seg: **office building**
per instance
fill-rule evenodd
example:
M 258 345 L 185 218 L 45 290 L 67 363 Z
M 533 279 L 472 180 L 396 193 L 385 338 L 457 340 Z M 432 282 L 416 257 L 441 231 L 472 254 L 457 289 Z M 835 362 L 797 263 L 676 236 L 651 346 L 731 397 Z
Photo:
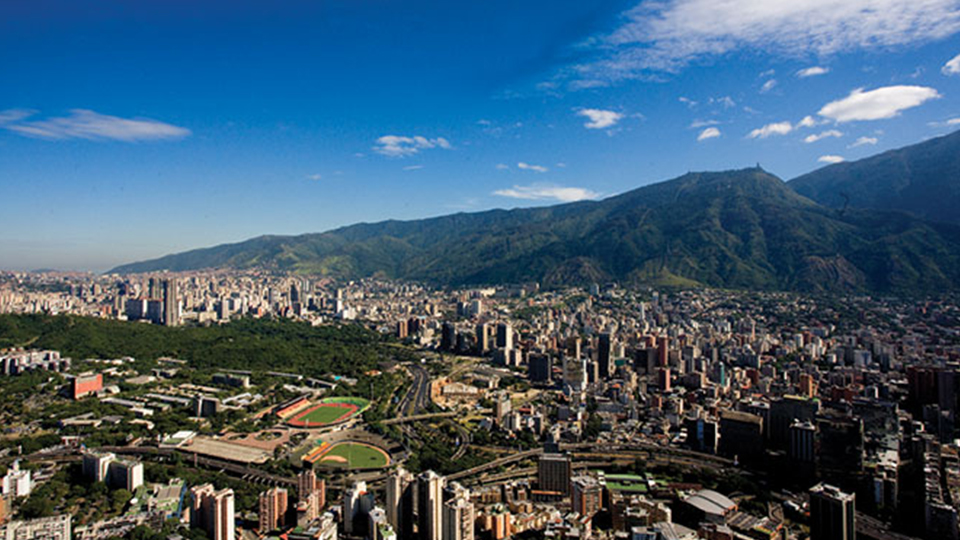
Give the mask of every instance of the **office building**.
M 611 357 L 612 337 L 610 333 L 600 333 L 598 341 L 597 361 L 598 365 L 598 375 L 601 380 L 607 380 L 611 375 Z
M 811 540 L 856 540 L 856 534 L 855 495 L 842 492 L 836 487 L 821 483 L 810 489 L 810 526 Z
M 570 484 L 572 473 L 572 462 L 570 457 L 561 454 L 549 453 L 543 453 L 538 460 L 538 487 L 541 492 L 554 493 L 562 497 L 568 497 L 570 494 Z
M 720 439 L 719 448 L 722 455 L 743 460 L 753 460 L 761 458 L 764 450 L 763 429 L 763 418 L 757 415 L 738 411 L 722 411 L 720 422 Z
M 528 377 L 531 382 L 550 383 L 552 379 L 552 370 L 553 366 L 552 359 L 548 354 L 530 354 L 528 358 Z
M 511 325 L 506 323 L 501 323 L 497 325 L 496 342 L 496 347 L 499 348 L 508 350 L 513 348 L 513 330 Z

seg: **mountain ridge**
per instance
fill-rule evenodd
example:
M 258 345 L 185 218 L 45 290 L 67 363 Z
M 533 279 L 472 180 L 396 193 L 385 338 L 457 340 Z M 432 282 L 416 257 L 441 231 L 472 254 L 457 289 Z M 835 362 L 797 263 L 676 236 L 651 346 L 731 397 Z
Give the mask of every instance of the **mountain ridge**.
M 960 130 L 950 134 L 900 148 L 891 150 L 856 161 L 830 165 L 790 180 L 787 185 L 799 193 L 829 207 L 842 209 L 847 207 L 902 211 L 930 221 L 960 224 Z
M 906 215 L 857 210 L 839 212 L 820 205 L 790 189 L 786 183 L 758 167 L 733 171 L 690 173 L 671 180 L 645 186 L 599 201 L 586 201 L 543 207 L 453 214 L 420 220 L 361 223 L 324 232 L 292 236 L 265 235 L 242 242 L 200 249 L 118 267 L 110 272 L 129 273 L 164 270 L 181 271 L 208 268 L 263 268 L 348 278 L 374 275 L 452 285 L 539 281 L 547 286 L 613 280 L 635 283 L 666 283 L 734 288 L 906 292 L 956 287 L 960 280 L 960 228 L 926 223 Z

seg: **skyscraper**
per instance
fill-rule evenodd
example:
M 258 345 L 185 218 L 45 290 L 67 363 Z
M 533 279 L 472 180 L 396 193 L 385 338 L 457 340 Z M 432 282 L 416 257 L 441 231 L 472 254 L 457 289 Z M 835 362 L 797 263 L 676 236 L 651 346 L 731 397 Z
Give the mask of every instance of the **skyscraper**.
M 482 355 L 487 353 L 490 348 L 490 335 L 488 323 L 478 323 L 475 330 L 477 346 L 477 352 Z
M 413 475 L 403 468 L 399 468 L 387 478 L 386 489 L 386 506 L 385 510 L 388 523 L 394 528 L 400 538 L 412 538 L 414 527 L 416 488 Z
M 442 527 L 443 525 L 442 540 L 474 540 L 474 529 L 475 513 L 473 504 L 470 498 L 470 491 L 457 483 L 452 483 L 445 491 L 445 500 L 443 507 Z
M 312 469 L 307 469 L 298 474 L 298 489 L 297 494 L 299 499 L 302 501 L 308 500 L 312 494 L 317 493 L 318 495 L 319 506 L 318 510 L 322 508 L 325 504 L 325 484 L 324 480 L 318 478 Z
M 501 323 L 497 325 L 496 347 L 509 350 L 513 348 L 513 330 L 511 325 L 507 323 Z
M 176 280 L 171 278 L 163 281 L 163 297 L 164 325 L 169 326 L 179 326 L 180 322 L 180 308 L 178 284 Z
M 663 368 L 669 366 L 669 337 L 665 336 L 661 336 L 658 340 L 658 345 L 657 366 Z
M 234 493 L 231 489 L 216 490 L 212 484 L 205 484 L 191 488 L 191 502 L 190 523 L 191 527 L 204 529 L 211 540 L 235 540 L 235 526 Z
M 611 358 L 612 338 L 610 333 L 606 332 L 599 335 L 598 350 L 598 356 L 597 356 L 599 376 L 600 380 L 605 380 L 609 378 L 611 374 L 610 366 Z
M 418 477 L 418 500 L 419 540 L 442 540 L 442 517 L 443 491 L 444 478 L 431 471 L 426 471 Z
M 855 540 L 856 536 L 855 513 L 855 495 L 842 492 L 836 487 L 821 483 L 810 489 L 810 522 L 811 540 Z
M 259 497 L 259 525 L 258 529 L 260 533 L 265 533 L 276 529 L 285 524 L 285 516 L 288 505 L 288 498 L 286 489 L 278 488 L 273 488 L 265 492 L 262 492 Z
M 362 499 L 367 493 L 367 486 L 365 481 L 356 481 L 352 487 L 344 491 L 343 498 L 343 514 L 344 532 L 348 534 L 352 534 L 357 523 L 363 513 L 362 503 Z

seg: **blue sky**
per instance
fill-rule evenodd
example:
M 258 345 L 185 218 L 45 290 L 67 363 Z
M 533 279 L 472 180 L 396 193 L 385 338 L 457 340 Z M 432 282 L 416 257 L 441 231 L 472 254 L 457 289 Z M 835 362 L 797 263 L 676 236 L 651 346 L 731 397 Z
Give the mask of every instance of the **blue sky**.
M 536 205 L 608 196 L 695 170 L 720 170 L 757 164 L 787 180 L 832 161 L 856 159 L 946 133 L 960 126 L 960 0 L 728 0 L 461 2 L 344 0 L 299 2 L 74 1 L 14 0 L 0 4 L 0 193 L 5 221 L 0 233 L 0 268 L 106 269 L 116 264 L 260 235 L 314 232 L 362 221 L 421 218 L 454 212 Z

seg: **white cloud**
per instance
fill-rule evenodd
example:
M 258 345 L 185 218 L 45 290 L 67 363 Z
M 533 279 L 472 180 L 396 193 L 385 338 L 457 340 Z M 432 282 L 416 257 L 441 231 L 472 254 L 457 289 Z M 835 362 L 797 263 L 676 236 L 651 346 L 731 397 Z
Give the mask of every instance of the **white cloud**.
M 615 125 L 623 118 L 623 114 L 614 111 L 595 109 L 582 109 L 577 112 L 578 115 L 589 119 L 583 126 L 589 129 L 603 129 L 611 127 Z
M 805 78 L 827 74 L 830 70 L 826 68 L 819 66 L 813 66 L 808 68 L 802 69 L 796 72 L 796 76 L 800 78 Z
M 837 130 L 828 130 L 822 132 L 818 134 L 812 134 L 806 137 L 804 140 L 805 143 L 813 143 L 819 141 L 823 139 L 832 137 L 835 138 L 843 137 L 843 133 Z
M 781 122 L 768 124 L 760 128 L 755 129 L 747 136 L 750 138 L 766 138 L 772 135 L 785 135 L 790 133 L 794 128 L 789 121 L 785 121 Z
M 764 83 L 760 89 L 760 93 L 766 93 L 773 89 L 777 84 L 777 79 L 770 79 Z
M 540 173 L 548 172 L 549 169 L 546 167 L 538 165 L 534 165 L 523 162 L 519 162 L 517 165 L 518 168 L 522 170 L 528 170 Z
M 509 169 L 509 165 L 503 163 L 499 163 L 494 167 L 498 170 L 505 170 Z
M 403 167 L 404 172 L 405 171 L 411 171 L 423 169 L 425 167 L 422 165 L 412 165 Z
M 718 104 L 726 108 L 732 108 L 736 106 L 736 102 L 729 96 L 724 96 L 717 98 L 710 98 L 709 100 L 710 104 Z
M 797 127 L 813 127 L 817 125 L 817 121 L 813 117 L 808 115 L 803 118 L 797 125 Z
M 38 120 L 28 120 L 36 112 L 21 110 L 10 110 L 0 113 L 0 126 L 25 136 L 50 140 L 80 139 L 93 140 L 115 140 L 129 142 L 184 138 L 191 134 L 190 130 L 155 120 L 143 118 L 128 119 L 107 115 L 84 109 L 73 109 L 68 116 L 47 118 Z
M 701 132 L 697 138 L 698 142 L 709 139 L 718 137 L 721 135 L 721 131 L 717 128 L 713 127 L 708 127 Z
M 818 115 L 840 122 L 887 119 L 897 116 L 901 111 L 918 106 L 929 100 L 940 98 L 940 94 L 933 88 L 917 86 L 888 86 L 869 91 L 865 91 L 861 88 L 853 90 L 849 96 L 827 104 L 819 111 Z
M 695 108 L 698 104 L 698 102 L 686 97 L 682 96 L 678 98 L 679 99 L 677 100 L 686 105 L 690 108 Z
M 863 136 L 858 138 L 855 142 L 850 145 L 849 148 L 855 148 L 860 146 L 869 145 L 876 145 L 878 142 L 878 138 L 872 137 Z
M 379 154 L 391 157 L 405 157 L 417 154 L 422 150 L 438 148 L 447 149 L 451 148 L 450 144 L 444 137 L 428 138 L 421 136 L 408 136 L 386 135 L 377 139 L 376 144 L 372 149 Z
M 842 156 L 834 155 L 823 155 L 818 158 L 818 162 L 830 164 L 840 163 L 846 161 Z
M 311 180 L 318 181 L 322 179 L 322 175 L 318 173 L 314 173 L 316 174 L 311 174 L 307 176 L 307 179 Z
M 24 109 L 10 109 L 6 110 L 0 111 L 0 126 L 10 123 L 15 122 L 36 114 L 36 111 Z
M 720 122 L 716 120 L 696 120 L 691 123 L 690 128 L 693 129 L 697 129 L 710 126 L 718 125 Z
M 947 125 L 956 125 L 960 124 L 960 118 L 953 118 L 946 121 Z
M 955 75 L 960 74 L 960 53 L 944 65 L 941 70 L 944 75 Z
M 887 49 L 895 46 L 936 41 L 960 32 L 960 3 L 954 0 L 767 0 L 661 0 L 653 2 L 639 2 L 636 7 L 622 14 L 622 24 L 610 34 L 589 41 L 599 55 L 599 59 L 575 68 L 580 79 L 607 82 L 646 76 L 659 72 L 676 72 L 693 62 L 742 50 L 799 58 L 814 55 L 824 56 L 855 50 Z
M 518 199 L 531 200 L 550 200 L 564 202 L 573 202 L 577 201 L 598 198 L 599 194 L 586 188 L 557 186 L 551 185 L 536 184 L 528 186 L 523 186 L 515 185 L 511 188 L 497 190 L 493 192 L 494 195 Z

